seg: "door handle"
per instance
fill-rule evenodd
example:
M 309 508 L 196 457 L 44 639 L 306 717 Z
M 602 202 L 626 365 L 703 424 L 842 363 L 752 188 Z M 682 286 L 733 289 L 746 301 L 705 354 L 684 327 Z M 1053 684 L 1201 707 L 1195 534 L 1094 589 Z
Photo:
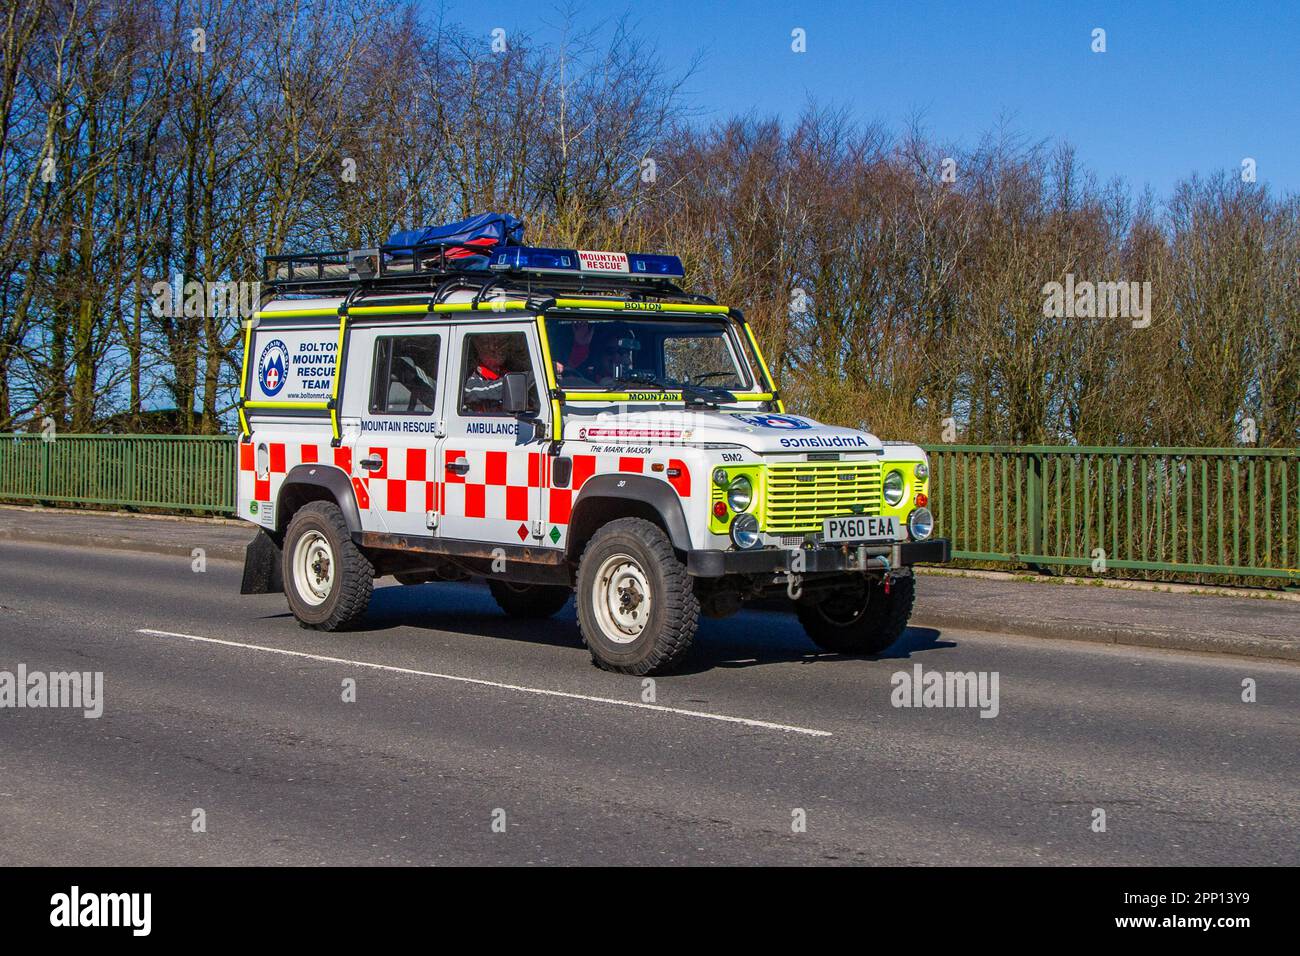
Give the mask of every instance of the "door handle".
M 376 457 L 370 457 L 359 460 L 359 464 L 363 469 L 372 471 L 381 469 L 383 466 L 383 462 L 382 458 Z
M 466 457 L 460 457 L 452 461 L 446 463 L 446 470 L 460 476 L 464 476 L 468 473 L 470 465 Z

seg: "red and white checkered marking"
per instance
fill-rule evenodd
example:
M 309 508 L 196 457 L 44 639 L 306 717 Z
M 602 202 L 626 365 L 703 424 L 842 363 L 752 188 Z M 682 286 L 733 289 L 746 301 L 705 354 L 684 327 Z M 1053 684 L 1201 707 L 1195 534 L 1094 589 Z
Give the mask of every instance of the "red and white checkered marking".
M 366 457 L 381 459 L 381 468 L 370 472 L 366 483 L 371 500 L 370 507 L 389 513 L 423 512 L 435 509 L 438 482 L 430 466 L 435 454 L 431 449 L 410 447 L 390 448 L 370 445 L 366 451 Z
M 538 452 L 456 448 L 448 444 L 443 453 L 442 513 L 456 517 L 479 518 L 503 518 L 510 521 L 528 522 L 530 516 L 530 501 L 534 496 L 533 489 L 542 488 L 542 454 Z M 470 468 L 465 475 L 457 474 L 446 467 L 461 458 L 467 459 Z M 522 536 L 527 537 L 527 527 L 523 526 Z
M 382 467 L 365 475 L 352 475 L 352 449 L 321 443 L 267 442 L 269 471 L 265 478 L 256 475 L 256 448 L 259 442 L 240 443 L 238 480 L 240 500 L 271 502 L 285 474 L 298 464 L 333 463 L 350 476 L 360 509 L 396 513 L 432 511 L 455 517 L 520 521 L 515 533 L 526 542 L 532 515 L 532 501 L 538 488 L 546 497 L 546 523 L 563 527 L 571 522 L 573 501 L 586 482 L 596 475 L 619 473 L 661 476 L 685 499 L 692 495 L 691 475 L 684 461 L 667 459 L 664 471 L 651 471 L 654 458 L 640 455 L 573 454 L 572 478 L 567 488 L 551 488 L 552 461 L 548 455 L 535 451 L 458 448 L 450 442 L 441 455 L 441 467 L 435 466 L 436 452 L 427 448 L 365 446 L 357 450 L 362 457 L 380 458 Z M 448 470 L 447 465 L 463 457 L 470 463 L 465 476 Z
M 683 498 L 689 498 L 691 493 L 690 472 L 681 460 L 671 459 L 666 462 L 666 471 L 659 473 L 651 471 L 650 464 L 654 459 L 638 455 L 591 454 L 574 454 L 573 459 L 572 478 L 568 488 L 550 488 L 548 494 L 548 523 L 558 525 L 567 525 L 571 519 L 573 501 L 585 482 L 597 474 L 624 473 L 662 475 Z
M 296 465 L 332 462 L 350 475 L 352 458 L 351 449 L 346 447 L 332 448 L 329 444 L 307 444 L 292 442 L 267 442 L 268 456 L 268 472 L 266 477 L 258 477 L 256 469 L 256 448 L 261 442 L 254 441 L 239 444 L 238 492 L 241 499 L 267 503 L 272 501 L 285 474 Z

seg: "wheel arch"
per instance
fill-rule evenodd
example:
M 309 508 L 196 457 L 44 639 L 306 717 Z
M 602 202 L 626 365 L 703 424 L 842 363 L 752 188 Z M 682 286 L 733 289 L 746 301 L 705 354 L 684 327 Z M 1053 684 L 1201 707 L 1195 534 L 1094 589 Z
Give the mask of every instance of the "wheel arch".
M 663 481 L 635 474 L 606 474 L 593 477 L 584 483 L 575 501 L 566 544 L 566 551 L 571 560 L 576 560 L 597 530 L 609 521 L 625 517 L 640 517 L 655 523 L 666 532 L 675 549 L 687 553 L 691 548 L 690 534 L 680 499 L 674 489 Z
M 304 505 L 312 501 L 332 501 L 339 507 L 350 533 L 357 534 L 363 531 L 359 511 L 350 478 L 342 469 L 332 465 L 312 464 L 300 464 L 290 470 L 281 485 L 277 496 L 276 511 L 276 529 L 281 536 L 286 531 L 294 513 Z

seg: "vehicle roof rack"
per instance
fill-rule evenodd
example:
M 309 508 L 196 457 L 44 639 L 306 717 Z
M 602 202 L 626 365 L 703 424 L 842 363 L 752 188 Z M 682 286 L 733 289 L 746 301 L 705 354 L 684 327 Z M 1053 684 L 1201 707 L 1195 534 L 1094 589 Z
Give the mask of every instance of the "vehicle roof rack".
M 677 256 L 573 250 L 522 246 L 498 246 L 489 250 L 466 243 L 439 242 L 410 245 L 387 244 L 365 249 L 320 251 L 265 256 L 262 282 L 276 298 L 289 295 L 346 296 L 361 291 L 372 294 L 412 293 L 442 298 L 456 290 L 475 291 L 475 303 L 492 293 L 521 294 L 531 300 L 569 296 L 617 296 L 631 300 L 665 299 L 700 304 L 715 304 L 711 297 L 686 292 L 675 282 L 685 275 Z
M 263 282 L 277 289 L 286 290 L 301 286 L 308 289 L 324 284 L 356 289 L 358 281 L 410 280 L 414 278 L 444 277 L 453 273 L 485 272 L 483 249 L 467 243 L 435 242 L 412 245 L 388 245 L 356 250 L 332 250 L 291 254 L 269 255 L 264 258 Z M 468 260 L 463 264 L 458 263 L 459 259 Z

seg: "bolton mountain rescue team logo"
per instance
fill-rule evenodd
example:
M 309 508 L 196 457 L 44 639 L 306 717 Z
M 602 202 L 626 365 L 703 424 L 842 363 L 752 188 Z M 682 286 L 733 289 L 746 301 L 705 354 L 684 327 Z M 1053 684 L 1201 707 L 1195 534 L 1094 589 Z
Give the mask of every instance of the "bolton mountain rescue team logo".
M 258 376 L 262 391 L 268 396 L 276 396 L 284 386 L 287 375 L 287 367 L 289 359 L 289 351 L 284 342 L 275 338 L 264 347 L 258 362 Z

